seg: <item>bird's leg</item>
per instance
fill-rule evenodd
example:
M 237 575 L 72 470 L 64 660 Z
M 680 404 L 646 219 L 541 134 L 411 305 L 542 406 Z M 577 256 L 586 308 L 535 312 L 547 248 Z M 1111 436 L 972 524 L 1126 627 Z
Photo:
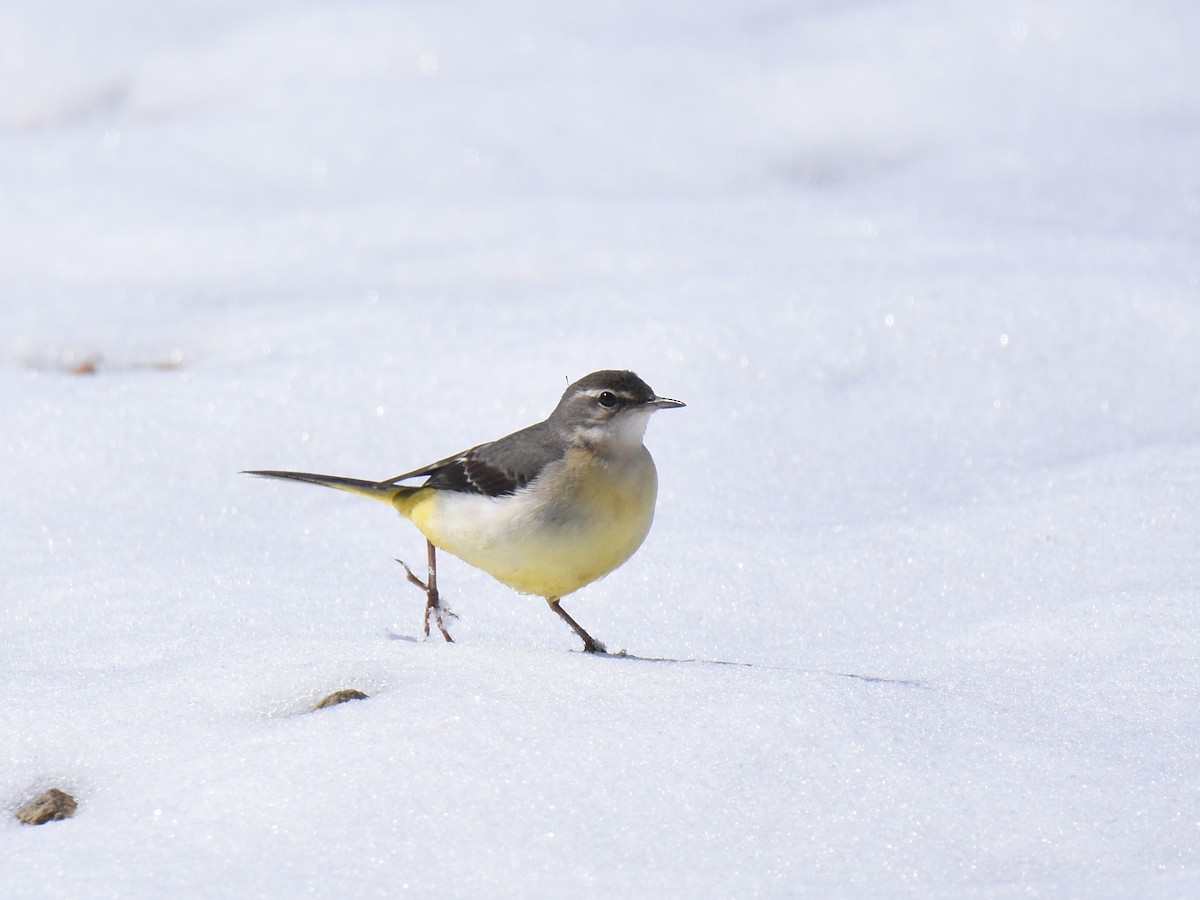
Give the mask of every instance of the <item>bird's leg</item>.
M 444 623 L 443 614 L 453 616 L 452 612 L 442 605 L 437 586 L 436 569 L 436 547 L 427 539 L 427 553 L 428 575 L 426 592 L 427 599 L 424 617 L 424 633 L 427 637 L 429 633 L 429 622 L 431 614 L 445 642 L 454 642 Z
M 426 603 L 423 616 L 423 635 L 427 638 L 430 633 L 430 623 L 431 617 L 446 642 L 454 642 L 444 623 L 443 615 L 454 617 L 454 613 L 442 605 L 437 587 L 436 570 L 436 547 L 427 540 L 427 554 L 428 572 L 427 581 L 421 581 L 402 560 L 397 559 L 404 569 L 408 581 L 422 589 L 426 595 Z
M 584 644 L 584 652 L 603 654 L 607 653 L 605 646 L 591 637 L 560 605 L 560 597 L 547 597 L 547 601 L 554 612 L 567 623 L 576 634 L 580 637 Z

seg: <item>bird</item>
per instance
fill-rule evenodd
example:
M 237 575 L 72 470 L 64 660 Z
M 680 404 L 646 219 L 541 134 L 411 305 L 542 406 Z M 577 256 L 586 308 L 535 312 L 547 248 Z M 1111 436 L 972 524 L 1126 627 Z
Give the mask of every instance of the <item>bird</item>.
M 402 561 L 408 580 L 426 592 L 422 633 L 429 637 L 431 618 L 446 641 L 453 641 L 443 615 L 452 615 L 442 603 L 436 579 L 436 550 L 450 553 L 520 593 L 542 597 L 582 641 L 584 653 L 605 654 L 607 649 L 562 608 L 560 600 L 622 566 L 639 549 L 651 528 L 657 497 L 657 469 L 643 441 L 650 416 L 659 410 L 684 407 L 683 402 L 657 395 L 642 378 L 627 370 L 601 370 L 570 383 L 547 419 L 508 435 L 382 481 L 281 470 L 248 470 L 246 474 L 325 486 L 383 501 L 411 521 L 426 538 L 428 574 L 424 582 Z

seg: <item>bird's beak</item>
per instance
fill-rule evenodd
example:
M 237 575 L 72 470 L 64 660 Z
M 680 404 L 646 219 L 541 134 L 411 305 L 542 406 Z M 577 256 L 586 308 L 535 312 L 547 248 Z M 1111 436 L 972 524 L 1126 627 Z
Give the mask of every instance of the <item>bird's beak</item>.
M 684 402 L 668 398 L 655 396 L 648 405 L 655 409 L 662 409 L 679 408 L 687 406 Z

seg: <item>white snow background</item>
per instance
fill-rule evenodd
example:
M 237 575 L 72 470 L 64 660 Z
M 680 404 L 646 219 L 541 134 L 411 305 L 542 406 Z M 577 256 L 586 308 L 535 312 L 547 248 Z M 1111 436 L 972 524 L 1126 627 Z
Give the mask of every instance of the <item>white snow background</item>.
M 0 893 L 5 897 L 1196 897 L 1200 887 L 1200 6 L 1186 0 L 607 2 L 603 4 L 8 0 L 0 8 L 0 801 Z M 657 523 L 638 556 L 563 605 L 622 658 L 591 658 L 545 606 L 446 556 L 440 572 L 458 643 L 418 640 L 421 599 L 392 557 L 422 562 L 423 539 L 389 509 L 341 493 L 244 477 L 243 468 L 290 468 L 382 479 L 543 418 L 570 379 L 604 367 L 630 368 L 688 408 L 656 415 L 646 436 L 661 473 Z M 50 785 L 79 798 L 76 818 L 35 828 L 17 824 L 11 811 Z M 306 712 L 337 688 L 363 689 L 371 699 Z

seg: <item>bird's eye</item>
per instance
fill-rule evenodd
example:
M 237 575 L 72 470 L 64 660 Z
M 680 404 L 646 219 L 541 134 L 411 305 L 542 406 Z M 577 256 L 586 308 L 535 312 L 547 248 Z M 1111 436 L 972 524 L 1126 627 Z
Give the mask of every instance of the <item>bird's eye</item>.
M 603 391 L 598 398 L 599 404 L 607 408 L 610 408 L 616 405 L 617 401 L 616 395 L 609 391 Z

